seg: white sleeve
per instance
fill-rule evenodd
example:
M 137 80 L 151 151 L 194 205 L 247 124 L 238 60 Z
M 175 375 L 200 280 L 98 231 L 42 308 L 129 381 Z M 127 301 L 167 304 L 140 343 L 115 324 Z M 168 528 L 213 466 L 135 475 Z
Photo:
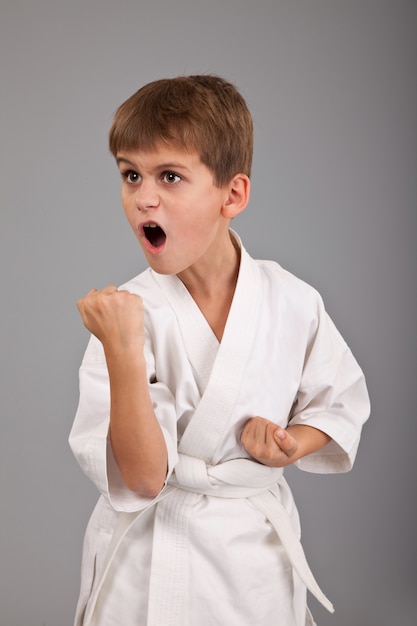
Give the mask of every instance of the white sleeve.
M 101 494 L 108 499 L 114 510 L 129 512 L 139 510 L 148 505 L 152 498 L 143 497 L 128 489 L 124 482 L 114 458 L 108 436 L 110 416 L 110 391 L 108 373 L 104 352 L 102 345 L 93 335 L 90 340 L 80 368 L 80 393 L 79 404 L 69 439 L 71 449 L 83 471 L 97 487 Z M 176 426 L 177 422 L 174 399 L 168 388 L 160 382 L 150 382 L 149 387 L 152 401 L 166 444 L 168 456 L 168 466 L 167 481 L 178 459 Z M 154 372 L 154 362 L 150 351 L 145 351 L 148 370 L 148 379 L 152 381 Z
M 299 460 L 296 464 L 302 470 L 320 473 L 346 472 L 351 469 L 355 459 L 363 424 L 369 416 L 370 408 L 369 398 L 363 373 L 344 340 L 325 311 L 321 298 L 318 298 L 318 309 L 317 322 L 313 327 L 304 365 L 302 379 L 289 424 L 305 424 L 319 429 L 331 436 L 331 441 L 321 449 Z

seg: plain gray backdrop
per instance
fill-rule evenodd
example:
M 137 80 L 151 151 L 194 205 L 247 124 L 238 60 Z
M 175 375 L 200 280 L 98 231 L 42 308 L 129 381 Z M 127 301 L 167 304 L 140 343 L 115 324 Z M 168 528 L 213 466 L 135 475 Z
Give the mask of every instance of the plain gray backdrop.
M 331 314 L 366 373 L 372 404 L 372 416 L 365 428 L 355 468 L 350 474 L 331 476 L 310 475 L 292 468 L 288 473 L 301 514 L 305 550 L 322 588 L 335 604 L 337 614 L 330 616 L 312 599 L 310 604 L 319 626 L 413 626 L 417 615 L 416 405 L 417 63 L 417 2 L 410 0 L 116 0 L 2 0 L 0 9 L 1 107 L 1 406 L 0 626 L 71 626 L 77 596 L 82 536 L 97 495 L 73 459 L 66 443 L 78 401 L 78 369 L 88 337 L 76 311 L 76 300 L 91 288 L 123 283 L 146 266 L 121 210 L 118 175 L 107 149 L 107 133 L 115 108 L 144 83 L 154 79 L 192 73 L 218 73 L 236 84 L 247 100 L 254 116 L 256 139 L 251 204 L 234 225 L 253 257 L 274 259 L 319 289 Z

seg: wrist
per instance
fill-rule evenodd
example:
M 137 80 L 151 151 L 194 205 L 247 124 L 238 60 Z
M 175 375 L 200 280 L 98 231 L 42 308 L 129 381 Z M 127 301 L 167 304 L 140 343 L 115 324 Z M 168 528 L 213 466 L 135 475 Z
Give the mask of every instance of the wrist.
M 146 364 L 143 349 L 143 345 L 133 343 L 125 346 L 119 345 L 113 346 L 109 345 L 104 347 L 104 351 L 108 368 L 110 369 L 114 367 L 118 369 L 143 367 L 146 368 Z

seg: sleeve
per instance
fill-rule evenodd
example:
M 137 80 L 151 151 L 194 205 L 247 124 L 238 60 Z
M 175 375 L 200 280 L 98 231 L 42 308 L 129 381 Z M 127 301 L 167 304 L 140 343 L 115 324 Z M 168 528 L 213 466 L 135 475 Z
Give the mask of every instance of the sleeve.
M 318 295 L 317 316 L 310 333 L 310 339 L 306 354 L 301 382 L 291 416 L 290 424 L 304 424 L 320 429 L 331 437 L 331 441 L 321 449 L 299 460 L 296 464 L 302 470 L 319 473 L 333 473 L 350 471 L 354 463 L 363 425 L 369 416 L 370 406 L 367 389 L 363 373 L 346 343 L 327 314 Z
M 128 489 L 124 482 L 118 467 L 114 459 L 108 435 L 110 418 L 110 391 L 107 367 L 103 347 L 93 335 L 90 340 L 80 368 L 80 395 L 78 407 L 69 438 L 70 447 L 81 468 L 115 510 L 128 512 L 137 511 L 149 505 L 153 498 L 143 497 Z M 150 392 L 154 408 L 160 424 L 167 448 L 168 456 L 168 470 L 166 483 L 178 459 L 177 444 L 175 401 L 167 386 L 159 382 L 150 383 Z M 146 359 L 148 370 L 148 377 L 150 381 L 154 379 L 154 360 L 150 351 L 146 349 Z

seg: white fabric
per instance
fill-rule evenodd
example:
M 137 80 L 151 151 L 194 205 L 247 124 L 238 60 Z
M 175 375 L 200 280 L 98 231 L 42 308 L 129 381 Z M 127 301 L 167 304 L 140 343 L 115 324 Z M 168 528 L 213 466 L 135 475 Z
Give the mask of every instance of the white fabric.
M 109 419 L 109 387 L 102 345 L 92 337 L 80 370 L 80 402 L 69 442 L 80 464 L 102 494 L 89 523 L 84 543 L 81 590 L 76 625 L 210 626 L 225 624 L 255 626 L 305 626 L 311 620 L 306 606 L 305 583 L 327 605 L 308 569 L 299 544 L 299 521 L 293 498 L 281 471 L 251 462 L 240 444 L 240 431 L 248 418 L 258 414 L 286 428 L 288 422 L 312 425 L 328 433 L 333 439 L 324 449 L 299 461 L 300 469 L 318 472 L 348 471 L 354 462 L 362 425 L 369 413 L 369 403 L 362 372 L 327 315 L 318 293 L 271 261 L 253 261 L 243 249 L 237 287 L 222 341 L 218 342 L 192 298 L 176 276 L 159 276 L 150 269 L 123 286 L 145 299 L 147 341 L 146 354 L 152 399 L 165 437 L 169 460 L 167 484 L 157 499 L 142 498 L 125 487 L 107 442 Z

